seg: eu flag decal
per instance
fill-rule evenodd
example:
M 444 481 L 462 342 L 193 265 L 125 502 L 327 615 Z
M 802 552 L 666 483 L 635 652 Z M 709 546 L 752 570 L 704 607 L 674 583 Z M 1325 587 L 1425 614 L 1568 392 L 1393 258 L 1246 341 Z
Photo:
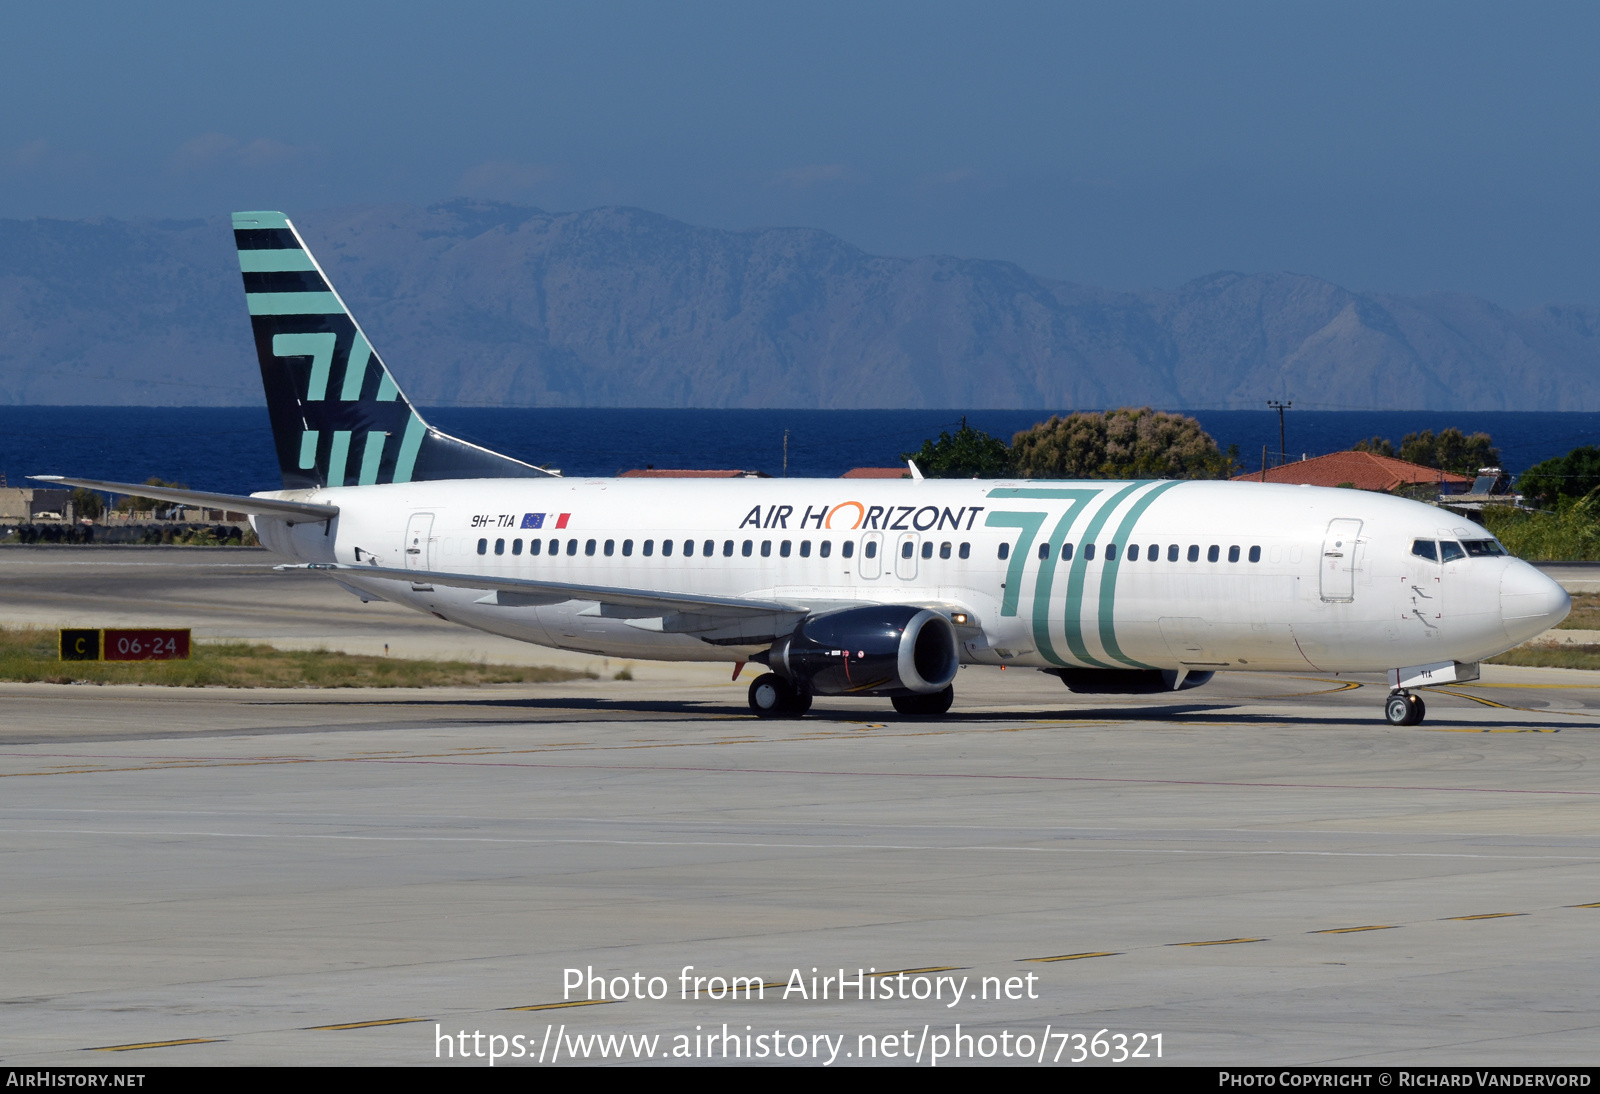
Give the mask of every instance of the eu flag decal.
M 537 529 L 542 528 L 545 514 L 541 513 L 528 513 L 524 515 L 521 525 L 521 529 Z

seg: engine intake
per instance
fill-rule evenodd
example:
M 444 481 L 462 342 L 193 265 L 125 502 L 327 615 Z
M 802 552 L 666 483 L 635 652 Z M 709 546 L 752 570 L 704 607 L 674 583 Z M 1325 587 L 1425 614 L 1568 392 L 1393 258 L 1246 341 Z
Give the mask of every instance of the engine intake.
M 873 605 L 840 610 L 804 619 L 791 634 L 778 640 L 769 651 L 768 666 L 797 686 L 816 694 L 904 695 L 938 693 L 952 682 L 959 668 L 959 649 L 954 627 L 945 616 L 936 611 L 904 605 Z

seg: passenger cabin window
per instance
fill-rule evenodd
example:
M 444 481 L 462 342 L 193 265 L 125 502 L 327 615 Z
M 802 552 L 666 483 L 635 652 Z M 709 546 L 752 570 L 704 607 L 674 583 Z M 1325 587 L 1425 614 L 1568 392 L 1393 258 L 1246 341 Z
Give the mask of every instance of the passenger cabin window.
M 610 557 L 614 555 L 615 547 L 615 540 L 609 539 L 604 542 L 603 552 L 606 557 Z
M 853 557 L 855 545 L 853 541 L 846 541 L 841 544 L 841 557 L 848 559 Z M 826 550 L 823 555 L 826 555 Z
M 958 554 L 959 558 L 964 560 L 970 558 L 970 543 L 964 542 L 960 544 Z
M 748 539 L 743 541 L 741 549 L 741 553 L 743 557 L 749 557 L 752 555 L 753 547 L 753 541 Z
M 1218 545 L 1212 545 L 1208 548 L 1207 555 L 1207 561 L 1214 563 L 1219 560 L 1220 552 Z
M 625 557 L 631 557 L 634 547 L 634 541 L 630 539 L 624 539 L 622 546 L 622 555 Z
M 732 557 L 735 549 L 735 544 L 733 540 L 728 540 L 723 543 L 722 553 L 724 557 Z
M 779 549 L 780 557 L 789 558 L 791 554 L 791 541 L 785 540 L 780 542 Z
M 597 541 L 593 539 L 590 539 L 585 542 L 584 552 L 586 556 L 592 556 L 596 553 Z
M 1248 558 L 1251 563 L 1259 563 L 1261 555 L 1261 547 L 1257 545 L 1250 548 Z
M 1237 563 L 1240 559 L 1240 547 L 1236 545 L 1230 545 L 1228 553 L 1228 561 L 1231 563 Z
M 505 540 L 502 538 L 496 540 L 494 552 L 497 555 L 503 555 L 505 550 Z
M 1441 562 L 1455 561 L 1467 556 L 1460 544 L 1454 541 L 1442 540 L 1440 544 L 1441 554 Z
M 931 559 L 933 551 L 933 543 L 930 541 L 923 543 L 923 544 L 920 552 L 923 559 Z M 948 557 L 948 545 L 946 545 L 945 557 Z
M 950 559 L 952 546 L 950 542 L 941 542 L 939 550 L 939 557 L 944 560 Z
M 1469 540 L 1461 542 L 1468 556 L 1476 557 L 1487 556 L 1503 556 L 1507 554 L 1503 546 L 1493 539 Z
M 831 553 L 831 541 L 820 541 L 818 550 L 820 557 L 825 558 L 830 557 Z
M 1179 560 L 1180 547 L 1176 544 L 1168 545 L 1167 554 L 1167 560 L 1170 562 L 1175 562 Z
M 520 538 L 512 540 L 512 556 L 521 556 L 523 549 L 523 542 Z
M 702 543 L 702 554 L 706 557 L 713 557 L 715 550 L 715 541 L 707 539 Z
M 997 556 L 999 560 L 1003 561 L 1008 558 L 1010 551 L 1010 544 L 1006 542 L 1001 542 L 998 547 Z M 481 554 L 481 545 L 480 552 Z
M 536 539 L 530 539 L 528 546 L 529 554 L 535 556 L 539 555 L 541 552 L 543 541 Z
M 642 552 L 643 556 L 648 557 L 652 556 L 654 552 L 654 540 L 648 539 L 642 543 Z
M 1147 549 L 1147 557 L 1150 562 L 1158 561 L 1160 556 L 1160 544 L 1150 544 Z
M 667 539 L 661 542 L 661 553 L 662 557 L 670 557 L 673 552 L 674 541 Z
M 557 539 L 550 539 L 548 547 L 548 554 L 552 556 L 556 556 L 560 554 L 560 541 Z
M 901 551 L 901 557 L 908 559 L 914 556 L 914 545 L 909 541 L 902 544 Z
M 1037 550 L 1039 560 L 1049 559 L 1051 552 L 1050 544 L 1046 543 L 1040 543 Z
M 566 553 L 568 556 L 572 556 L 576 555 L 578 547 L 578 541 L 575 539 L 569 539 L 566 546 Z
M 863 553 L 866 558 L 875 558 L 877 555 L 877 543 L 873 541 L 868 541 L 864 546 Z
M 803 558 L 808 558 L 811 554 L 811 541 L 807 540 L 802 540 L 799 545 L 799 556 Z
M 1105 557 L 1107 561 L 1114 561 L 1117 557 L 1118 546 L 1114 543 L 1107 545 L 1105 551 Z
M 1086 560 L 1094 561 L 1096 548 L 1094 544 L 1090 543 L 1086 543 L 1084 547 L 1084 551 L 1083 553 Z
M 1139 561 L 1140 547 L 1136 544 L 1131 544 L 1128 548 L 1126 557 L 1128 561 Z
M 1187 552 L 1187 561 L 1192 563 L 1199 561 L 1199 549 L 1198 545 L 1190 545 Z
M 683 552 L 684 557 L 691 557 L 694 555 L 695 543 L 691 538 L 684 541 Z
M 772 542 L 769 540 L 762 541 L 760 552 L 761 557 L 770 557 L 772 552 Z
M 479 538 L 477 546 L 477 552 L 479 555 L 483 555 L 487 553 L 487 538 Z

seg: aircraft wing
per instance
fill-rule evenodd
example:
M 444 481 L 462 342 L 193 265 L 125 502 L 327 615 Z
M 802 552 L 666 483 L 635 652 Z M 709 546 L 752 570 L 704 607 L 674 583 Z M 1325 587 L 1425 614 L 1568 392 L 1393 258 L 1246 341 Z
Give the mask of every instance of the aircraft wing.
M 641 617 L 671 613 L 733 617 L 771 616 L 777 614 L 806 615 L 811 607 L 782 601 L 654 591 L 472 574 L 463 574 L 341 563 L 312 563 L 277 566 L 277 570 L 307 570 L 327 572 L 332 576 L 373 577 L 457 588 L 480 589 L 500 595 L 497 602 L 508 606 L 558 603 L 572 600 L 589 601 L 620 610 L 600 613 L 620 617 Z
M 339 516 L 339 507 L 335 505 L 216 493 L 161 486 L 115 482 L 50 475 L 28 476 L 34 480 L 125 495 L 144 497 L 165 501 L 284 518 L 298 518 L 303 521 L 323 521 Z

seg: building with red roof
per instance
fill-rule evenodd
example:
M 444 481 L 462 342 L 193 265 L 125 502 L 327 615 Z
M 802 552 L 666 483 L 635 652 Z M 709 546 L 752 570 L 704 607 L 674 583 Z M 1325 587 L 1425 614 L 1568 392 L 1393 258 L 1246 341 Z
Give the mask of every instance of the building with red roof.
M 1474 477 L 1440 470 L 1396 458 L 1363 451 L 1342 451 L 1237 476 L 1233 481 L 1261 481 L 1273 483 L 1330 487 L 1350 487 L 1379 492 L 1391 492 L 1405 486 L 1433 486 L 1442 494 L 1464 493 L 1473 485 Z

